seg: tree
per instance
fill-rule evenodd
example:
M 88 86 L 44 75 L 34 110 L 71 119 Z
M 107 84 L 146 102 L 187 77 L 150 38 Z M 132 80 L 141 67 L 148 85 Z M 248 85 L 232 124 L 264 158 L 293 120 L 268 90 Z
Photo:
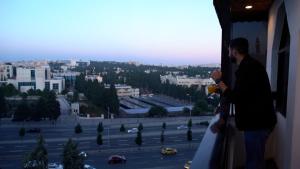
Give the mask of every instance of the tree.
M 192 110 L 192 114 L 195 115 L 201 115 L 207 112 L 208 110 L 209 112 L 208 104 L 206 100 L 205 99 L 201 99 L 197 101 L 194 106 Z
M 33 111 L 33 114 L 31 116 L 32 119 L 36 121 L 42 120 L 40 119 L 42 118 L 46 118 L 48 115 L 48 109 L 46 101 L 46 99 L 42 97 L 40 97 L 37 103 L 35 111 Z
M 139 123 L 138 130 L 139 131 L 141 132 L 143 129 L 143 124 L 141 123 Z
M 29 168 L 36 169 L 48 169 L 48 153 L 44 145 L 45 143 L 45 142 L 42 136 L 40 136 L 37 141 L 37 145 L 33 151 L 25 158 L 24 163 L 25 164 L 34 164 Z M 36 163 L 29 163 L 31 162 L 35 161 L 34 162 Z
M 79 99 L 79 95 L 78 91 L 75 91 L 73 94 L 72 102 L 77 102 Z
M 50 120 L 57 120 L 57 119 L 61 113 L 60 110 L 60 105 L 58 101 L 56 100 L 56 96 L 55 92 L 51 91 L 44 91 L 44 97 L 46 98 L 47 106 L 48 116 Z
M 98 133 L 97 138 L 97 143 L 98 145 L 102 145 L 103 144 L 102 135 L 101 133 Z
M 137 135 L 135 139 L 135 142 L 139 147 L 140 150 L 140 146 L 142 145 L 142 135 L 140 130 L 139 132 L 138 130 Z
M 14 116 L 13 120 L 16 121 L 23 121 L 29 118 L 31 113 L 31 110 L 27 104 L 26 100 L 24 98 L 18 106 L 14 114 Z
M 123 123 L 120 128 L 120 132 L 125 132 L 126 130 L 125 126 L 124 125 Z
M 167 129 L 166 128 L 166 124 L 167 123 L 163 122 L 162 127 L 163 130 Z
M 104 129 L 103 126 L 102 122 L 99 122 L 97 129 L 98 134 L 99 133 L 102 133 Z
M 164 134 L 164 130 L 162 130 L 160 137 L 160 141 L 161 145 L 163 145 L 165 140 Z
M 78 123 L 75 127 L 75 133 L 78 134 L 82 133 L 82 128 L 80 124 Z
M 190 130 L 192 126 L 192 119 L 189 119 L 188 124 L 187 125 Z
M 84 165 L 84 159 L 83 157 L 79 155 L 79 151 L 77 149 L 77 144 L 73 143 L 73 142 L 70 138 L 66 144 L 65 144 L 63 152 L 63 168 L 66 169 L 83 169 Z
M 25 128 L 23 127 L 22 128 L 21 127 L 19 131 L 19 135 L 22 139 L 25 135 Z
M 192 133 L 191 129 L 188 129 L 187 134 L 187 139 L 188 141 L 192 141 Z
M 151 117 L 164 117 L 168 115 L 168 112 L 164 107 L 160 106 L 153 106 L 153 108 L 152 106 L 148 112 L 148 116 Z
M 112 84 L 110 85 L 109 94 L 110 98 L 109 96 L 108 108 L 109 107 L 111 112 L 117 115 L 119 114 L 119 100 L 117 94 L 116 89 L 114 84 Z
M 187 115 L 190 114 L 190 109 L 188 107 L 184 107 L 183 110 L 183 114 Z
M 19 95 L 19 91 L 11 84 L 7 84 L 9 85 L 1 85 L 0 87 L 2 91 L 4 96 L 8 97 L 17 95 L 18 93 Z
M 2 117 L 4 117 L 7 112 L 7 105 L 4 95 L 4 93 L 0 87 L 0 106 L 1 104 L 0 109 L 0 119 L 1 121 Z

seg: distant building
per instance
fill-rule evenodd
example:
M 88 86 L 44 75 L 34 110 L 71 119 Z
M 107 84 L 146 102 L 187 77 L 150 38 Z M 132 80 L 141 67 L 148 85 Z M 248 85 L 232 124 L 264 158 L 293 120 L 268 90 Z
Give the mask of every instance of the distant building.
M 5 64 L 0 64 L 0 81 L 6 81 L 8 79 L 13 77 L 13 68 L 12 64 L 8 63 L 3 63 Z
M 185 86 L 189 87 L 193 85 L 200 86 L 204 85 L 206 86 L 212 84 L 214 84 L 214 82 L 213 80 L 209 78 L 203 79 L 199 77 L 189 77 L 185 75 L 181 76 L 177 75 L 177 76 L 170 74 L 166 75 L 160 76 L 161 83 L 165 83 L 170 82 L 168 83 L 173 84 L 181 86 Z
M 90 62 L 88 61 L 76 61 L 76 66 L 79 67 L 86 67 L 90 65 Z
M 132 88 L 132 86 L 121 84 L 116 84 L 115 86 L 118 98 L 119 97 L 134 96 L 135 96 L 135 97 L 140 95 L 140 92 L 138 88 Z M 109 85 L 105 85 L 105 88 L 109 88 L 111 86 Z
M 76 77 L 80 75 L 80 72 L 66 71 L 64 72 L 51 73 L 53 74 L 51 75 L 55 78 L 59 77 L 63 77 L 64 79 L 70 82 L 74 85 L 75 85 L 75 83 Z
M 100 75 L 86 75 L 85 78 L 86 81 L 90 81 L 89 80 L 93 81 L 97 80 L 99 84 L 100 83 L 104 80 L 103 79 Z
M 74 102 L 76 103 L 71 103 L 71 113 L 75 115 L 79 115 L 80 111 L 80 106 L 78 102 Z
M 44 66 L 38 66 L 34 67 L 30 66 L 27 67 L 23 66 L 9 66 L 10 76 L 9 78 L 5 79 L 5 83 L 9 84 L 13 84 L 17 90 L 18 89 L 21 92 L 26 92 L 31 89 L 35 90 L 40 89 L 38 90 L 42 90 L 46 89 L 55 91 L 57 93 L 61 93 L 62 90 L 64 90 L 65 84 L 65 80 L 62 78 L 51 78 L 51 76 L 50 67 L 48 66 L 42 65 Z M 12 78 L 13 70 L 14 69 L 16 70 L 16 74 Z M 3 65 L 0 66 L 1 67 L 3 67 Z M 33 63 L 36 64 L 36 62 Z

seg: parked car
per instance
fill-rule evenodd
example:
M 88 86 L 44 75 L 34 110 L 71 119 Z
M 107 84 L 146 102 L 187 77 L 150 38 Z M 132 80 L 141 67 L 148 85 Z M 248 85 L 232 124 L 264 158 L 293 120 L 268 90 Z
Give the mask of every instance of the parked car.
M 129 133 L 137 133 L 138 131 L 138 129 L 136 128 L 131 128 L 133 129 L 129 129 L 128 132 Z
M 27 132 L 30 133 L 40 133 L 41 131 L 41 129 L 39 128 L 30 128 L 32 129 L 28 129 Z
M 123 155 L 113 155 L 109 157 L 108 160 L 108 164 L 115 164 L 126 163 L 126 161 L 127 161 L 125 156 Z
M 177 150 L 174 148 L 162 148 L 161 150 L 161 154 L 164 155 L 173 155 L 177 154 Z
M 49 163 L 48 165 L 48 169 L 63 169 L 63 165 L 56 163 Z
M 188 129 L 189 128 L 185 125 L 181 125 L 177 127 L 177 131 L 178 130 Z
M 184 166 L 184 169 L 190 169 L 190 167 L 192 163 L 192 161 L 187 161 Z

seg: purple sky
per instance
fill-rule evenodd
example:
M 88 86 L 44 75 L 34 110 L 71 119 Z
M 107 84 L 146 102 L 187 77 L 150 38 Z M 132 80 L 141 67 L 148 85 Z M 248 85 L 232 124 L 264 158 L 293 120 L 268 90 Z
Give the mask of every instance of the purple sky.
M 65 59 L 102 60 L 129 61 L 136 61 L 149 64 L 168 64 L 170 65 L 220 63 L 220 59 L 221 29 L 211 0 L 174 0 L 170 1 L 166 0 L 92 0 L 88 1 L 74 0 L 50 0 L 46 1 L 34 0 L 10 0 L 0 2 L 0 60 L 25 60 L 46 59 L 50 60 Z

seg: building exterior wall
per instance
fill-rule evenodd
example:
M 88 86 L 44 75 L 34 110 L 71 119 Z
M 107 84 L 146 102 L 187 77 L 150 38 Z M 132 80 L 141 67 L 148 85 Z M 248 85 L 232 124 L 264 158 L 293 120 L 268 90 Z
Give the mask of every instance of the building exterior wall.
M 161 82 L 162 83 L 167 83 L 167 81 L 171 84 L 173 84 L 181 86 L 185 86 L 189 87 L 193 85 L 199 85 L 197 86 L 205 85 L 209 85 L 214 83 L 215 82 L 211 79 L 203 79 L 199 77 L 194 77 L 180 76 L 176 76 L 169 74 L 168 75 L 160 76 Z
M 91 80 L 91 81 L 95 81 L 96 79 L 100 84 L 103 80 L 103 78 L 99 75 L 86 75 L 85 78 L 86 81 Z
M 11 64 L 9 64 L 3 63 L 5 64 L 0 64 L 0 81 L 6 81 L 8 79 L 13 77 L 13 68 Z
M 280 26 L 282 26 L 282 16 L 279 9 L 281 4 L 284 2 L 285 6 L 290 34 L 290 53 L 289 68 L 287 102 L 287 113 L 285 117 L 278 113 L 278 123 L 275 129 L 274 138 L 275 154 L 275 161 L 280 169 L 298 169 L 300 165 L 300 131 L 299 133 L 300 125 L 299 121 L 300 117 L 300 78 L 300 30 L 300 24 L 299 20 L 300 16 L 300 0 L 275 0 L 270 10 L 269 16 L 268 31 L 267 67 L 267 71 L 270 78 L 272 89 L 276 90 L 277 65 L 281 63 L 276 64 L 277 56 L 277 50 L 280 36 L 278 31 Z
M 54 90 L 53 87 L 57 87 L 58 88 L 54 91 L 57 93 L 61 93 L 65 86 L 65 82 L 64 78 L 53 78 L 51 79 L 50 71 L 50 67 L 48 66 L 40 66 L 36 67 L 17 67 L 16 70 L 16 78 L 14 79 L 8 79 L 5 81 L 9 84 L 13 84 L 14 85 L 16 89 L 20 90 L 22 92 L 26 92 L 31 89 L 38 90 L 44 90 L 47 83 L 47 89 L 50 90 Z
M 72 114 L 77 115 L 79 115 L 80 111 L 80 107 L 79 103 L 75 102 L 77 103 L 72 103 L 71 106 L 71 110 Z
M 139 88 L 132 88 L 132 86 L 120 84 L 117 84 L 115 85 L 117 96 L 120 97 L 132 96 L 136 97 L 140 95 L 140 93 Z M 105 85 L 105 88 L 110 88 L 110 85 Z

